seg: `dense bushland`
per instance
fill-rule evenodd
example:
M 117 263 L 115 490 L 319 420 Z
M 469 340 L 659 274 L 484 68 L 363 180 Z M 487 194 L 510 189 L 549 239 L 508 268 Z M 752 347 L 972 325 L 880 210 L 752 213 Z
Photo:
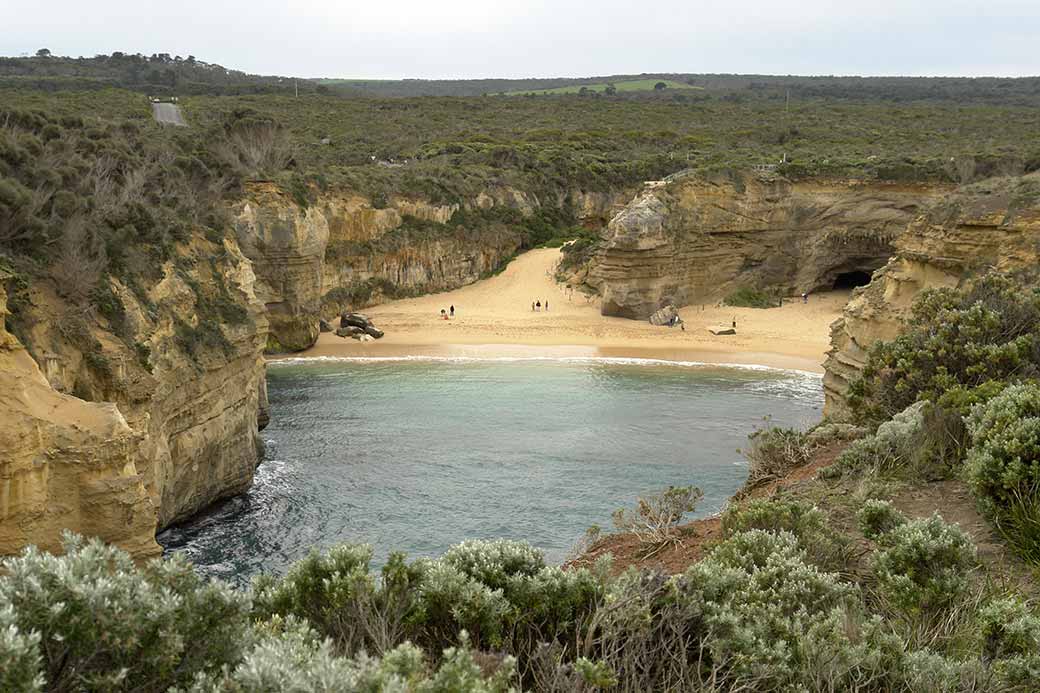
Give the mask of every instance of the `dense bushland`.
M 345 545 L 300 561 L 283 577 L 261 577 L 249 592 L 237 592 L 217 582 L 203 582 L 182 559 L 157 560 L 138 568 L 119 550 L 69 536 L 64 557 L 31 550 L 3 561 L 0 594 L 0 682 L 10 691 L 134 690 L 139 691 L 454 691 L 691 690 L 1027 691 L 1040 673 L 1040 617 L 1019 598 L 976 579 L 974 549 L 961 531 L 937 518 L 909 521 L 877 502 L 862 512 L 867 534 L 878 543 L 869 556 L 873 572 L 862 585 L 827 570 L 842 539 L 827 530 L 820 510 L 788 501 L 758 501 L 727 514 L 725 538 L 703 559 L 675 577 L 633 569 L 611 578 L 606 564 L 570 570 L 546 566 L 539 551 L 518 542 L 466 542 L 436 559 L 407 560 L 394 554 L 378 576 L 369 571 L 370 548 Z
M 1029 279 L 990 274 L 975 279 L 966 290 L 944 289 L 925 291 L 915 300 L 905 333 L 892 341 L 872 346 L 862 376 L 850 387 L 850 403 L 855 413 L 878 426 L 874 432 L 850 445 L 832 466 L 822 472 L 824 476 L 900 476 L 918 479 L 962 478 L 971 486 L 980 506 L 1017 554 L 1036 564 L 1040 560 L 1040 431 L 1036 425 L 1040 404 L 1040 293 Z

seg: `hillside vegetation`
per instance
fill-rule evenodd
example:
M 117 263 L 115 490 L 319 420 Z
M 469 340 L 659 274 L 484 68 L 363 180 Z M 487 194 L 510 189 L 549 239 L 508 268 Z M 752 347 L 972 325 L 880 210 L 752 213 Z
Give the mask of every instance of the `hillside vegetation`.
M 622 80 L 615 82 L 609 82 L 587 83 L 541 90 L 517 90 L 504 93 L 508 95 L 534 95 L 541 94 L 545 95 L 558 94 L 598 93 L 613 94 L 620 92 L 648 92 L 668 89 L 677 90 L 702 89 L 704 88 L 671 80 L 651 78 L 647 79 Z
M 823 424 L 808 432 L 769 428 L 750 436 L 748 486 L 709 531 L 682 523 L 702 495 L 694 486 L 668 489 L 614 516 L 638 552 L 627 571 L 605 559 L 550 567 L 538 550 L 522 542 L 467 541 L 432 559 L 394 554 L 379 575 L 370 572 L 371 548 L 349 544 L 311 555 L 281 576 L 263 576 L 247 592 L 200 579 L 180 557 L 138 565 L 117 549 L 69 535 L 63 557 L 29 548 L 0 562 L 0 691 L 429 691 L 690 691 L 1031 692 L 1040 678 L 1040 618 L 1036 578 L 1040 557 L 1040 299 L 1034 276 L 971 276 L 966 289 L 924 291 L 902 336 L 871 348 L 862 377 L 850 390 L 855 425 Z M 276 181 L 303 207 L 330 189 L 364 193 L 377 207 L 396 194 L 453 203 L 490 185 L 515 185 L 549 202 L 571 189 L 604 190 L 691 168 L 717 173 L 789 157 L 778 173 L 797 176 L 854 176 L 884 181 L 969 180 L 1040 169 L 1039 112 L 1015 102 L 1030 99 L 1032 81 L 1016 81 L 1003 101 L 993 96 L 1005 80 L 972 82 L 957 102 L 958 81 L 909 82 L 935 91 L 936 99 L 846 98 L 855 81 L 811 79 L 787 112 L 778 78 L 736 96 L 697 90 L 641 98 L 564 95 L 524 98 L 341 98 L 328 94 L 184 97 L 187 129 L 164 129 L 152 122 L 144 94 L 124 89 L 53 91 L 8 87 L 0 90 L 0 266 L 10 303 L 12 332 L 30 346 L 33 321 L 52 321 L 84 356 L 82 367 L 102 383 L 121 370 L 105 356 L 118 350 L 120 369 L 145 373 L 159 363 L 135 330 L 124 296 L 148 319 L 149 289 L 167 269 L 184 287 L 187 309 L 202 318 L 195 327 L 174 313 L 162 338 L 188 356 L 229 350 L 228 329 L 248 330 L 252 319 L 221 277 L 230 251 L 228 209 L 249 181 Z M 467 228 L 522 227 L 530 241 L 574 222 L 549 203 L 529 219 L 514 210 L 460 210 L 454 222 Z M 667 573 L 647 567 L 655 556 L 695 543 L 699 553 Z M 408 233 L 440 232 L 413 219 L 403 226 Z M 1015 204 L 1036 205 L 1035 190 L 1026 190 Z M 49 306 L 33 302 L 40 293 L 59 297 Z M 872 83 L 902 94 L 899 81 Z M 584 234 L 574 246 L 586 251 L 594 241 Z M 105 400 L 104 391 L 76 395 Z

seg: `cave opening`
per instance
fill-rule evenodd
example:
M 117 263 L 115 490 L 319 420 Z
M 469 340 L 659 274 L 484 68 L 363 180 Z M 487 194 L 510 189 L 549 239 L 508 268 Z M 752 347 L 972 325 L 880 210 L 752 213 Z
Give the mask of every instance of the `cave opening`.
M 871 279 L 871 272 L 859 270 L 854 271 L 839 273 L 836 277 L 833 284 L 833 289 L 838 290 L 850 290 L 854 288 L 867 285 Z

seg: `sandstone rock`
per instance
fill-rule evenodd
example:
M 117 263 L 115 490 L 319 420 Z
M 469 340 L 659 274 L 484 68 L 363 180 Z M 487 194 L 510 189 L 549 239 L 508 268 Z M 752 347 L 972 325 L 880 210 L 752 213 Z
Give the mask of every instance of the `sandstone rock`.
M 333 329 L 329 322 L 323 318 L 319 320 L 319 331 L 322 333 L 328 333 L 333 331 Z
M 1018 179 L 992 179 L 949 194 L 913 221 L 896 243 L 895 253 L 883 269 L 875 273 L 870 285 L 854 293 L 841 318 L 831 327 L 831 349 L 824 364 L 825 415 L 837 421 L 847 416 L 846 391 L 866 363 L 868 350 L 874 342 L 892 340 L 903 330 L 903 322 L 918 294 L 927 288 L 963 286 L 981 270 L 988 268 L 1003 272 L 1035 268 L 1040 260 L 1040 203 L 1034 192 L 1040 184 L 1040 174 L 1031 174 Z
M 782 179 L 763 180 L 750 176 L 714 180 L 688 175 L 644 191 L 612 219 L 604 233 L 602 246 L 590 264 L 585 281 L 602 295 L 602 314 L 645 320 L 663 304 L 685 305 L 718 300 L 740 286 L 771 287 L 793 295 L 832 287 L 839 275 L 859 271 L 869 273 L 883 266 L 894 251 L 893 241 L 926 205 L 949 189 L 943 186 L 838 181 L 790 182 Z
M 678 313 L 676 309 L 673 305 L 668 305 L 654 312 L 649 318 L 650 325 L 661 326 L 670 325 L 674 318 L 678 317 Z
M 42 283 L 32 285 L 32 327 L 24 337 L 32 352 L 4 330 L 0 344 L 0 427 L 0 553 L 14 553 L 28 541 L 54 551 L 62 528 L 114 542 L 138 558 L 156 554 L 155 532 L 226 496 L 238 494 L 249 488 L 258 461 L 259 431 L 267 416 L 264 350 L 268 324 L 264 307 L 256 298 L 253 268 L 230 237 L 219 254 L 214 254 L 211 243 L 196 238 L 177 248 L 178 257 L 156 270 L 160 279 L 143 282 L 149 306 L 114 279 L 110 287 L 123 301 L 132 340 L 148 347 L 146 362 L 124 341 L 106 331 L 106 322 L 87 319 L 82 325 L 94 341 L 89 356 L 67 339 L 54 316 L 67 314 L 61 299 Z M 196 291 L 211 293 L 220 290 L 245 310 L 245 319 L 229 324 L 204 314 Z M 190 351 L 175 337 L 175 318 L 191 331 L 210 320 L 207 329 L 219 329 L 225 344 L 217 346 L 196 341 Z
M 356 337 L 364 333 L 364 329 L 353 325 L 348 325 L 336 329 L 335 333 L 337 336 L 346 338 L 349 337 Z
M 272 351 L 298 351 L 312 346 L 318 337 L 322 290 L 322 268 L 330 231 L 327 218 L 318 207 L 301 208 L 289 198 L 267 187 L 252 188 L 250 196 L 236 207 L 234 225 L 236 236 L 244 254 L 252 261 L 257 278 L 256 295 L 266 307 L 270 327 Z
M 160 547 L 155 543 L 156 516 L 145 478 L 136 465 L 143 451 L 144 436 L 133 431 L 114 404 L 92 403 L 55 391 L 21 343 L 5 330 L 6 299 L 0 270 L 0 422 L 0 551 L 0 555 L 14 554 L 30 543 L 49 551 L 60 551 L 62 530 L 67 529 L 103 538 L 120 546 L 139 559 L 160 555 Z
M 371 320 L 365 315 L 358 313 L 345 312 L 341 314 L 340 325 L 341 327 L 352 326 L 364 329 L 371 325 Z

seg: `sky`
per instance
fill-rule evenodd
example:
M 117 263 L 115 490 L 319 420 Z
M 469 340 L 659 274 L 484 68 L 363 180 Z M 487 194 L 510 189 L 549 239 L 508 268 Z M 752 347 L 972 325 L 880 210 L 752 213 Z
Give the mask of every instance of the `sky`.
M 869 0 L 745 0 L 738 2 L 698 0 L 600 0 L 592 3 L 573 0 L 257 0 L 52 0 L 30 3 L 0 0 L 0 55 L 21 55 L 45 46 L 57 55 L 88 56 L 116 51 L 188 56 L 259 74 L 377 79 L 586 76 L 650 72 L 860 75 L 1040 76 L 1040 0 Z

